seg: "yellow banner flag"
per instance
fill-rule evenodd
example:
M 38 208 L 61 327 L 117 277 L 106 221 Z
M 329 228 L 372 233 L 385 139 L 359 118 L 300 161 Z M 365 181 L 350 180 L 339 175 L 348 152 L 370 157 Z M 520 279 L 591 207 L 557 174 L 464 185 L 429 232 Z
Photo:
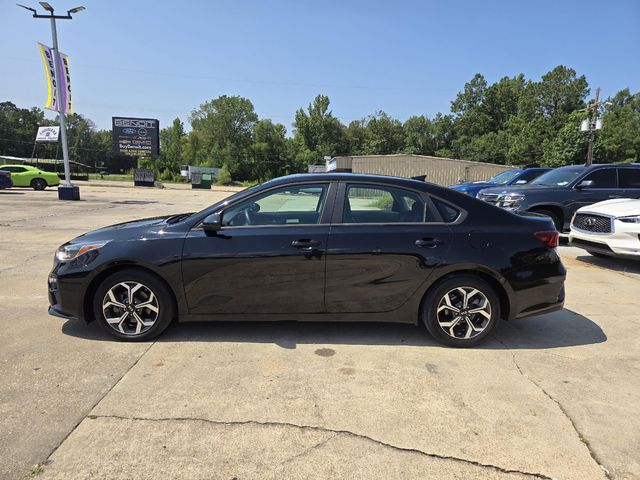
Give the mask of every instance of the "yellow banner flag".
M 53 49 L 38 42 L 38 47 L 41 55 L 47 84 L 47 99 L 45 104 L 45 108 L 50 110 L 57 111 L 59 110 L 58 105 L 56 89 L 56 79 Z

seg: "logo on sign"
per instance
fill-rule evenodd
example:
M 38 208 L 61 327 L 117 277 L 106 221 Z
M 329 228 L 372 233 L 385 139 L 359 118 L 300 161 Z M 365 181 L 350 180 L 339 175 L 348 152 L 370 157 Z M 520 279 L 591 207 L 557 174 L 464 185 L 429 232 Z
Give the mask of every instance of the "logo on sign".
M 144 128 L 140 128 L 139 130 L 138 128 L 138 135 L 141 136 L 147 136 L 148 131 Z
M 127 135 L 132 135 L 136 133 L 136 130 L 133 128 L 123 128 L 122 132 Z

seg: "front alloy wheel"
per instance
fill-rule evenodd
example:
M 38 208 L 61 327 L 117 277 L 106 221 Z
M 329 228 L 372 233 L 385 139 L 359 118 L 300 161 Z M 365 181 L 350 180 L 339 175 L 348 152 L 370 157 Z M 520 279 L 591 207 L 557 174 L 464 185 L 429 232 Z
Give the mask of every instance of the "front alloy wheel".
M 34 190 L 39 191 L 45 190 L 48 185 L 46 181 L 47 180 L 45 180 L 41 178 L 36 178 L 32 180 L 31 185 L 31 186 Z
M 104 279 L 95 292 L 93 298 L 93 307 L 94 317 L 105 331 L 120 339 L 128 341 L 143 341 L 148 340 L 158 335 L 168 327 L 175 315 L 176 308 L 173 293 L 166 283 L 152 273 L 138 269 L 127 269 L 115 273 Z
M 158 318 L 160 311 L 156 296 L 150 288 L 144 284 L 132 281 L 126 281 L 117 284 L 108 290 L 103 299 L 102 309 L 105 320 L 111 327 L 122 334 L 129 335 L 138 335 L 145 332 L 151 328 Z

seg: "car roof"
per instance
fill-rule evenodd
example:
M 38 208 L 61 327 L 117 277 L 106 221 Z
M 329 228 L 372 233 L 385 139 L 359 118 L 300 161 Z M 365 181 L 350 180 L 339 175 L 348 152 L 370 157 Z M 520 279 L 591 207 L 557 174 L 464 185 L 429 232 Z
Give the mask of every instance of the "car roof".
M 29 165 L 15 164 L 3 164 L 5 165 L 0 165 L 0 168 L 9 167 L 23 167 L 29 169 L 29 168 L 34 169 L 36 168 L 34 167 Z
M 428 185 L 436 185 L 429 182 L 402 177 L 383 175 L 337 172 L 327 172 L 325 173 L 314 173 L 294 174 L 276 178 L 266 182 L 272 185 L 283 184 L 294 182 L 300 182 L 311 181 L 315 182 L 322 181 L 335 181 L 369 183 L 384 183 L 411 188 L 423 188 Z
M 606 164 L 594 164 L 590 165 L 584 164 L 572 165 L 568 165 L 556 168 L 561 169 L 578 169 L 582 168 L 587 169 L 592 169 L 604 167 L 621 168 L 636 168 L 640 167 L 640 164 L 636 163 L 610 163 Z

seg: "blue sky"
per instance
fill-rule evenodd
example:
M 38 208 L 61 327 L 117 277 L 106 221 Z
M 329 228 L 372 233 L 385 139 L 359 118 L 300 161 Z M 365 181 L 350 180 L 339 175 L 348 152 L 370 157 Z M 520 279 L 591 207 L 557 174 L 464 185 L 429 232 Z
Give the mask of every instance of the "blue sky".
M 319 93 L 329 95 L 334 113 L 346 123 L 381 110 L 403 120 L 414 114 L 434 115 L 437 111 L 448 112 L 452 98 L 477 71 L 491 81 L 521 73 L 534 80 L 560 63 L 586 75 L 591 87 L 600 86 L 605 97 L 625 87 L 640 92 L 640 0 L 580 1 L 482 1 L 240 0 L 193 1 L 49 0 L 61 12 L 80 4 L 88 8 L 73 20 L 59 22 L 60 50 L 70 55 L 75 108 L 102 128 L 110 128 L 111 116 L 139 116 L 159 118 L 164 127 L 177 116 L 187 123 L 189 112 L 203 102 L 223 94 L 245 96 L 253 102 L 258 115 L 284 124 L 290 133 L 295 109 L 305 106 Z M 12 1 L 0 0 L 0 101 L 9 100 L 23 107 L 44 106 L 46 88 L 36 42 L 51 44 L 49 22 L 34 19 Z M 34 0 L 19 0 L 36 7 Z

